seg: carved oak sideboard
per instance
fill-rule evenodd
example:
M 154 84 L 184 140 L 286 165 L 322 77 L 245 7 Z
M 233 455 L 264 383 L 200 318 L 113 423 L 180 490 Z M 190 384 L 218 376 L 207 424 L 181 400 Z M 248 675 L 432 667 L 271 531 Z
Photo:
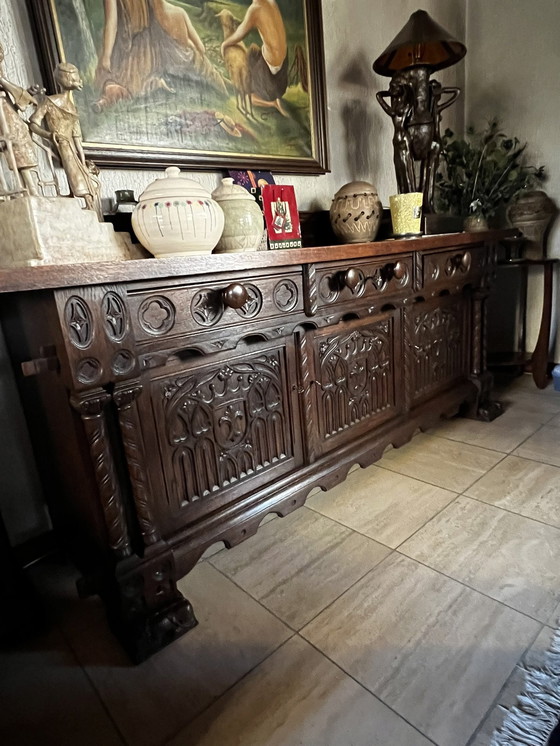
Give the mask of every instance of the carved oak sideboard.
M 82 572 L 81 592 L 102 595 L 112 627 L 135 662 L 143 659 L 197 624 L 192 607 L 176 588 L 176 580 L 189 572 L 209 545 L 222 540 L 228 548 L 251 536 L 269 511 L 283 516 L 303 504 L 312 487 L 328 488 L 344 479 L 352 464 L 368 465 L 381 457 L 389 443 L 397 447 L 409 440 L 417 429 L 431 426 L 439 417 L 460 411 L 491 420 L 500 410 L 490 400 L 491 381 L 485 362 L 485 304 L 495 269 L 496 243 L 505 233 L 435 235 L 415 240 L 244 254 L 35 268 L 0 272 L 3 323 L 54 524 Z

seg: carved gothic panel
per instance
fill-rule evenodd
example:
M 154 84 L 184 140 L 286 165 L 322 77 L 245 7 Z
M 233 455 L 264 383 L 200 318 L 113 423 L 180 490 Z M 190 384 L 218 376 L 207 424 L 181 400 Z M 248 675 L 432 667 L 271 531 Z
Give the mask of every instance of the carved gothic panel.
M 357 322 L 336 333 L 336 328 L 328 333 L 317 334 L 316 349 L 317 380 L 314 386 L 318 403 L 321 439 L 329 439 L 373 418 L 383 416 L 396 406 L 395 366 L 394 347 L 394 332 L 395 316 L 385 315 L 377 321 Z
M 287 461 L 293 456 L 292 421 L 285 385 L 285 349 L 280 349 L 211 366 L 193 369 L 190 373 L 168 378 L 153 387 L 154 404 L 158 412 L 158 431 L 170 496 L 173 503 L 183 506 L 212 498 L 215 493 L 265 470 Z
M 66 302 L 65 313 L 65 320 L 69 338 L 72 344 L 79 349 L 85 349 L 90 345 L 93 339 L 93 324 L 91 312 L 86 302 L 81 298 L 77 296 L 73 296 Z
M 144 300 L 140 306 L 138 313 L 139 322 L 143 330 L 151 335 L 158 336 L 163 335 L 170 331 L 175 322 L 175 308 L 169 299 L 164 296 L 153 296 Z
M 262 295 L 258 288 L 254 284 L 245 283 L 245 287 L 247 291 L 248 298 L 244 305 L 235 309 L 236 313 L 243 318 L 247 319 L 251 319 L 257 316 L 262 309 L 263 301 Z
M 465 374 L 465 350 L 468 343 L 465 319 L 465 305 L 462 297 L 452 297 L 446 303 L 440 298 L 438 304 L 420 304 L 410 309 L 412 316 L 412 344 L 406 344 L 406 354 L 411 355 L 412 371 L 414 383 L 414 394 L 416 398 L 454 381 Z
M 213 326 L 220 320 L 224 309 L 220 294 L 215 290 L 206 288 L 199 291 L 194 295 L 191 304 L 191 313 L 193 318 L 198 325 L 205 327 Z
M 109 339 L 115 342 L 120 342 L 124 337 L 127 331 L 128 325 L 127 313 L 125 309 L 123 301 L 117 293 L 111 291 L 105 294 L 102 303 L 103 319 L 105 331 Z
M 293 310 L 297 304 L 299 296 L 297 285 L 291 279 L 285 279 L 278 283 L 274 288 L 273 295 L 274 303 L 279 310 L 286 312 Z

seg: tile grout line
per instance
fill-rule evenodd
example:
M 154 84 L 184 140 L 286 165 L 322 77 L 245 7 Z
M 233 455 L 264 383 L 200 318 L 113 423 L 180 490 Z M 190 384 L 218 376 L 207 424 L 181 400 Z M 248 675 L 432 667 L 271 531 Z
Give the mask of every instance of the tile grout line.
M 335 598 L 308 620 L 303 623 L 300 628 L 296 628 L 284 620 L 275 612 L 265 606 L 262 602 L 241 586 L 233 579 L 228 576 L 220 569 L 216 567 L 214 568 L 225 578 L 234 584 L 238 588 L 254 600 L 266 611 L 271 614 L 283 624 L 287 626 L 295 634 L 299 634 L 302 629 L 309 624 L 349 590 L 366 577 L 371 572 L 377 568 L 395 551 L 391 548 L 381 545 L 390 550 L 387 555 L 383 557 L 375 564 L 366 571 L 356 580 L 344 590 L 339 593 Z
M 329 661 L 347 677 L 351 679 L 378 701 L 386 707 L 398 717 L 405 722 L 418 733 L 435 746 L 439 745 L 431 738 L 421 731 L 408 720 L 400 713 L 382 699 L 365 685 L 361 682 L 323 651 L 318 648 L 315 644 L 297 632 L 297 636 L 319 653 L 323 657 Z
M 440 570 L 430 566 L 424 562 L 406 554 L 398 549 L 396 549 L 395 552 L 408 559 L 415 562 L 452 581 L 457 583 L 470 590 L 492 601 L 541 625 L 550 626 L 548 621 L 544 622 L 540 619 L 538 619 L 525 612 L 508 605 L 503 601 L 499 600 L 459 579 L 453 577 Z M 554 608 L 556 609 L 559 605 L 557 602 Z
M 542 525 L 560 530 L 560 525 L 549 523 L 542 519 L 540 519 L 517 512 L 509 508 L 499 505 L 493 503 L 489 503 L 475 496 L 462 493 L 457 497 L 463 497 L 487 506 L 501 510 L 511 515 L 526 519 Z
M 246 678 L 255 671 L 266 661 L 273 655 L 284 647 L 291 640 L 298 635 L 294 630 L 292 634 L 275 648 L 260 661 L 247 671 L 238 679 L 212 700 L 204 707 L 192 717 L 188 719 L 185 723 L 181 725 L 177 731 L 163 742 L 163 746 L 170 743 L 173 740 L 178 737 L 180 733 L 215 704 L 220 701 L 223 697 L 236 687 Z M 130 746 L 134 746 L 132 743 Z

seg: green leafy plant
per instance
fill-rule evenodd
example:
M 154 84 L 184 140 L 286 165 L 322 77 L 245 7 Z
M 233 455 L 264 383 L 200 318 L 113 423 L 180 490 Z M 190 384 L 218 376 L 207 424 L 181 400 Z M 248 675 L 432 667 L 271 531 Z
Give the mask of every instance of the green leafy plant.
M 544 178 L 544 168 L 524 164 L 522 158 L 527 144 L 521 144 L 517 138 L 508 137 L 501 129 L 498 119 L 492 119 L 483 131 L 478 132 L 472 127 L 468 127 L 465 139 L 457 138 L 450 129 L 446 130 L 442 139 L 443 145 L 440 164 L 444 167 L 436 175 L 436 202 L 438 211 L 458 215 L 480 214 L 487 218 L 493 217 L 501 206 L 509 203 L 523 190 L 533 186 Z

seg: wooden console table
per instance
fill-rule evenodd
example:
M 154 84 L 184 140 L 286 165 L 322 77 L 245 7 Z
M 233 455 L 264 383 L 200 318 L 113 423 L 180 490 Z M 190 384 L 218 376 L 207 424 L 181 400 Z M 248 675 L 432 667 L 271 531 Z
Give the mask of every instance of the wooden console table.
M 560 260 L 554 258 L 531 259 L 517 258 L 517 259 L 498 261 L 498 271 L 507 270 L 517 270 L 521 276 L 519 305 L 521 318 L 516 350 L 498 355 L 489 354 L 489 363 L 491 367 L 510 367 L 530 370 L 536 386 L 543 389 L 550 383 L 549 366 L 550 339 L 552 315 L 553 281 L 555 267 Z M 528 352 L 526 348 L 527 302 L 528 275 L 530 269 L 536 267 L 543 267 L 543 298 L 538 338 L 533 352 Z
M 352 464 L 368 465 L 380 458 L 388 445 L 401 446 L 416 432 L 461 409 L 490 420 L 501 411 L 490 399 L 491 376 L 486 371 L 485 304 L 496 266 L 496 243 L 505 232 L 454 234 L 397 241 L 285 251 L 38 268 L 0 272 L 0 297 L 3 323 L 52 517 L 83 574 L 82 591 L 101 594 L 113 629 L 135 661 L 141 660 L 197 624 L 192 607 L 176 588 L 176 580 L 189 572 L 209 545 L 223 540 L 228 548 L 251 536 L 269 511 L 284 515 L 302 505 L 314 486 L 328 488 L 344 479 Z

